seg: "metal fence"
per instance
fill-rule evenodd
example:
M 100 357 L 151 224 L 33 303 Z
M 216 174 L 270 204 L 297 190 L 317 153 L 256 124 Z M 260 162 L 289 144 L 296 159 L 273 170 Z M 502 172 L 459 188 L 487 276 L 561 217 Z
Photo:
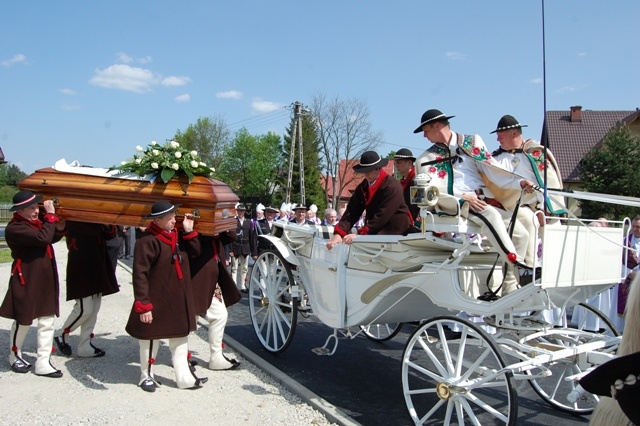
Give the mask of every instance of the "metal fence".
M 13 213 L 8 210 L 11 208 L 12 204 L 8 203 L 0 203 L 0 223 L 8 223 L 12 217 Z

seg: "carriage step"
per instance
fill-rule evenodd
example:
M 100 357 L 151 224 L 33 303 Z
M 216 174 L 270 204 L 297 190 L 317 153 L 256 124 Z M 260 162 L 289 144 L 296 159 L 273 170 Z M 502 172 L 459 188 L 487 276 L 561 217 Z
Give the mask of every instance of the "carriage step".
M 318 348 L 313 348 L 312 351 L 314 353 L 317 355 L 330 355 L 331 353 L 331 352 L 328 348 L 324 347 L 316 347 Z

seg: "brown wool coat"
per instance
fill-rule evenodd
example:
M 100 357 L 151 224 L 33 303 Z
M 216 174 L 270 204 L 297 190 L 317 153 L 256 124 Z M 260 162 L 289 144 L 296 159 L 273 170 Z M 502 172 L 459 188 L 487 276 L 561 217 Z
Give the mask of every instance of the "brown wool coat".
M 388 175 L 374 195 L 370 203 L 366 206 L 366 197 L 368 185 L 365 179 L 357 186 L 340 221 L 337 226 L 348 234 L 352 228 L 366 209 L 365 225 L 369 227 L 369 235 L 403 235 L 411 226 L 407 205 L 405 204 L 402 186 L 396 179 Z
M 224 260 L 225 255 L 223 250 L 223 244 L 228 244 L 235 240 L 226 232 L 217 237 L 199 235 L 200 244 L 198 249 L 197 245 L 191 245 L 187 247 L 189 258 L 195 311 L 197 315 L 205 314 L 211 305 L 216 287 L 218 282 L 219 270 L 218 262 L 214 257 L 214 243 L 217 247 L 216 251 L 220 259 Z
M 0 309 L 0 316 L 11 319 L 15 319 L 20 325 L 31 325 L 34 319 L 41 317 L 54 315 L 59 317 L 59 281 L 54 250 L 50 245 L 62 239 L 62 233 L 56 233 L 56 224 L 44 221 L 41 229 L 31 226 L 27 221 L 9 222 L 5 231 L 5 237 L 14 259 L 11 270 L 14 271 L 17 261 L 21 259 L 21 268 L 25 284 L 21 285 L 18 273 L 11 274 L 6 295 Z M 51 258 L 46 250 L 50 247 Z
M 150 325 L 140 322 L 140 314 L 132 308 L 126 327 L 126 332 L 137 339 L 148 340 L 184 337 L 196 329 L 196 313 L 194 308 L 190 269 L 187 255 L 182 246 L 188 244 L 199 244 L 198 238 L 194 238 L 180 245 L 179 253 L 182 258 L 181 269 L 184 278 L 179 280 L 175 266 L 172 262 L 172 248 L 150 233 L 146 232 L 136 242 L 134 250 L 133 275 L 134 303 L 138 301 L 145 305 L 152 304 L 153 321 Z
M 68 249 L 67 278 L 66 280 L 67 300 L 79 299 L 101 293 L 104 296 L 118 292 L 119 288 L 113 266 L 109 257 L 106 245 L 106 240 L 115 238 L 117 234 L 115 226 L 108 226 L 97 224 L 69 221 L 66 226 L 67 232 L 66 240 Z

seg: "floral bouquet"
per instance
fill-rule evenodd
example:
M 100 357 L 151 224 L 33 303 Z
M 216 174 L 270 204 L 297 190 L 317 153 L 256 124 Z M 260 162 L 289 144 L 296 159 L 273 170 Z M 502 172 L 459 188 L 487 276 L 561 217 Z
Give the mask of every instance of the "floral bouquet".
M 133 172 L 140 176 L 144 176 L 150 174 L 154 175 L 152 181 L 159 176 L 165 184 L 173 178 L 180 175 L 187 176 L 189 184 L 191 183 L 194 177 L 198 175 L 209 177 L 216 170 L 199 160 L 198 152 L 194 150 L 189 151 L 181 147 L 179 143 L 175 141 L 168 142 L 163 145 L 159 145 L 156 141 L 152 141 L 146 148 L 139 146 L 135 147 L 137 152 L 132 159 L 123 162 L 118 166 L 109 167 L 109 171 L 118 170 L 122 172 Z

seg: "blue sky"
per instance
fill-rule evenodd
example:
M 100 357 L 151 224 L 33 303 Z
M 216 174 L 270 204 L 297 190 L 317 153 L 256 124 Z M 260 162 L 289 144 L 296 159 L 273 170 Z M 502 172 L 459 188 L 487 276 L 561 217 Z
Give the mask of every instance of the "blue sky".
M 62 158 L 104 168 L 132 156 L 136 146 L 167 139 L 202 117 L 223 116 L 234 132 L 244 126 L 253 134 L 284 133 L 290 119 L 289 106 L 296 101 L 308 104 L 314 94 L 366 100 L 374 129 L 384 132 L 385 144 L 378 150 L 383 154 L 407 146 L 417 155 L 428 145 L 422 136 L 412 133 L 425 109 L 436 108 L 454 116 L 452 130 L 480 134 L 492 149 L 498 146 L 492 131 L 503 114 L 512 114 L 528 126 L 524 135 L 539 140 L 544 110 L 542 22 L 541 0 L 449 1 L 240 1 L 109 1 L 3 1 L 0 34 L 0 144 L 8 160 L 29 174 Z M 633 110 L 640 106 L 639 1 L 550 0 L 545 1 L 547 110 L 568 110 L 573 104 L 594 110 Z

